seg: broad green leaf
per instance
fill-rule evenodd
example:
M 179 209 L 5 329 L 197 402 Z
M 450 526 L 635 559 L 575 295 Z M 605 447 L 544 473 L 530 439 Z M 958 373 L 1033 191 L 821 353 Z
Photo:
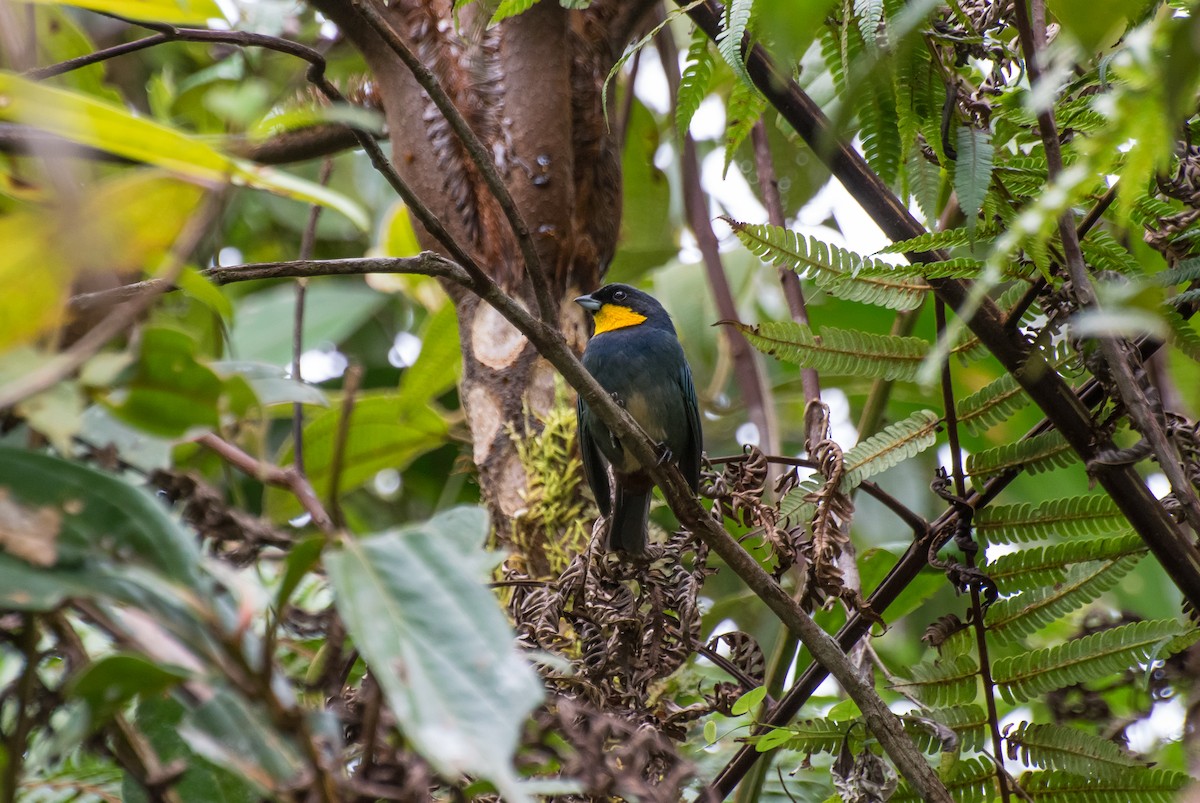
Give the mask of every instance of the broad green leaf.
M 290 174 L 227 156 L 207 144 L 176 129 L 132 114 L 124 109 L 87 96 L 33 82 L 9 72 L 0 72 L 0 120 L 24 123 L 56 134 L 75 142 L 163 168 L 202 184 L 221 185 L 230 182 L 267 190 L 292 199 L 327 206 L 341 212 L 364 231 L 369 220 L 361 207 L 343 195 Z
M 736 716 L 746 714 L 756 710 L 761 704 L 765 697 L 767 690 L 765 686 L 759 686 L 748 691 L 742 695 L 735 701 L 730 710 L 731 713 Z
M 1101 4 L 1088 0 L 1049 0 L 1048 7 L 1063 27 L 1064 31 L 1076 40 L 1089 53 L 1112 45 L 1124 31 L 1129 22 L 1146 9 L 1148 4 L 1143 0 L 1107 0 Z
M 71 270 L 56 252 L 47 250 L 44 246 L 52 237 L 54 226 L 51 218 L 35 211 L 13 213 L 0 218 L 0 241 L 5 245 L 0 251 L 0 283 L 6 290 L 0 294 L 0 351 L 29 342 L 63 322 L 71 278 Z
M 179 732 L 191 749 L 211 762 L 265 790 L 271 790 L 297 778 L 304 766 L 297 748 L 288 738 L 272 727 L 266 713 L 252 706 L 228 690 L 220 690 L 185 716 Z
M 108 402 L 108 409 L 120 419 L 150 433 L 166 437 L 177 437 L 195 427 L 214 428 L 219 424 L 218 404 L 225 384 L 212 369 L 196 361 L 196 343 L 182 331 L 160 327 L 148 327 L 142 334 L 140 353 L 134 374 L 121 398 Z
M 283 366 L 292 363 L 292 321 L 295 302 L 295 289 L 289 285 L 278 285 L 241 299 L 236 312 L 230 340 L 230 354 L 238 360 L 263 362 Z M 355 332 L 389 299 L 359 281 L 340 281 L 335 278 L 310 282 L 306 294 L 303 340 L 305 350 L 339 342 Z
M 648 269 L 662 265 L 678 253 L 677 226 L 672 220 L 670 183 L 666 174 L 655 165 L 654 156 L 661 143 L 658 125 L 652 113 L 638 100 L 631 105 L 622 155 L 622 213 L 620 221 L 619 246 L 607 279 L 618 281 L 632 280 Z
M 486 515 L 476 508 L 469 515 L 437 516 L 423 524 L 362 539 L 346 538 L 340 548 L 326 554 L 325 563 L 338 608 L 355 644 L 384 692 L 406 738 L 440 772 L 452 777 L 464 773 L 491 779 L 505 799 L 529 800 L 517 783 L 512 764 L 524 718 L 542 699 L 541 682 L 514 647 L 512 630 L 494 595 L 482 584 L 474 571 L 463 565 L 461 546 L 447 541 L 451 530 L 458 541 L 472 540 L 478 553 L 487 535 Z
M 217 3 L 212 0 L 25 0 L 25 2 L 66 4 L 90 10 L 132 19 L 178 24 L 202 25 L 213 19 L 225 20 L 225 16 Z
M 153 696 L 166 691 L 191 675 L 187 670 L 152 661 L 140 655 L 128 653 L 119 653 L 101 657 L 84 668 L 82 672 L 71 681 L 70 694 L 83 700 L 88 706 L 93 727 L 98 727 L 128 702 L 140 695 Z
M 94 52 L 97 48 L 77 22 L 74 13 L 66 9 L 46 4 L 36 7 L 34 16 L 37 29 L 34 37 L 37 47 L 39 64 L 51 64 L 65 61 Z M 116 103 L 121 103 L 121 95 L 106 83 L 105 64 L 99 63 L 75 69 L 61 75 L 43 80 L 51 85 L 69 88 L 90 96 Z
M 285 368 L 274 364 L 245 360 L 229 360 L 212 363 L 212 368 L 223 376 L 235 375 L 244 379 L 253 391 L 259 403 L 265 406 L 296 403 L 328 407 L 330 402 L 319 388 L 292 379 Z
M 416 457 L 443 444 L 449 428 L 438 413 L 425 405 L 409 407 L 398 394 L 363 396 L 356 403 L 352 413 L 344 446 L 338 485 L 341 493 L 352 491 L 386 468 L 402 470 Z M 341 411 L 340 407 L 324 411 L 312 419 L 304 428 L 304 458 L 306 472 L 319 499 L 327 499 L 332 486 L 333 462 Z M 274 487 L 266 490 L 265 505 L 268 515 L 277 520 L 288 519 L 301 513 L 301 507 L 292 494 Z M 280 465 L 290 465 L 294 457 L 290 442 L 277 458 Z
M 416 362 L 402 373 L 399 386 L 400 401 L 406 409 L 418 406 L 425 406 L 442 394 L 453 388 L 461 371 L 462 359 L 456 311 L 452 305 L 445 305 L 442 309 L 430 316 L 426 321 L 421 331 L 421 350 Z

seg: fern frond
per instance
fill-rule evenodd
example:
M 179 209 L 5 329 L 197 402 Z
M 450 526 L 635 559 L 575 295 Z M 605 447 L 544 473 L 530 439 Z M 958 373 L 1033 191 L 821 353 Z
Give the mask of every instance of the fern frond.
M 958 422 L 974 434 L 982 432 L 997 423 L 1010 417 L 1013 413 L 1027 405 L 1031 401 L 1012 373 L 1006 373 L 979 390 L 963 399 L 958 406 Z
M 902 462 L 934 445 L 940 416 L 930 410 L 922 410 L 897 423 L 891 425 L 850 449 L 843 456 L 844 474 L 841 483 L 841 492 L 847 493 L 859 485 L 864 480 Z
M 1147 547 L 1139 535 L 1131 534 L 1095 539 L 1075 539 L 1051 545 L 1027 548 L 1000 556 L 984 570 L 996 585 L 1003 596 L 1063 582 L 1068 567 L 1074 564 L 1099 560 L 1114 560 L 1128 555 L 1145 554 Z
M 1109 534 L 1129 529 L 1129 524 L 1111 497 L 1100 493 L 1051 500 L 1038 504 L 996 505 L 988 506 L 978 511 L 974 518 L 975 533 L 990 544 L 1001 543 L 1018 543 L 1043 539 L 1056 534 L 1064 536 L 1088 536 Z
M 1079 729 L 1057 724 L 1034 724 L 1022 722 L 1014 726 L 1008 725 L 1003 732 L 1008 758 L 1021 761 L 1025 766 L 1110 777 L 1127 772 L 1130 768 L 1147 767 L 1147 763 L 1140 760 L 1113 742 Z
M 1142 554 L 1131 554 L 1117 559 L 1076 565 L 1069 570 L 1065 579 L 1054 586 L 1044 586 L 997 602 L 989 608 L 985 621 L 989 636 L 999 643 L 1009 643 L 1033 633 L 1055 620 L 1089 603 L 1114 586 L 1141 560 Z
M 1185 355 L 1195 361 L 1200 362 L 1200 335 L 1189 321 L 1185 320 L 1176 309 L 1168 307 L 1161 310 L 1160 313 L 1167 323 L 1169 328 L 1169 341 Z
M 975 704 L 968 704 L 934 709 L 902 717 L 907 732 L 920 749 L 927 753 L 942 751 L 943 747 L 940 739 L 933 733 L 928 725 L 922 724 L 920 720 L 931 720 L 953 731 L 958 739 L 957 750 L 965 753 L 976 752 L 982 747 L 988 732 L 989 717 L 983 707 Z
M 995 796 L 995 769 L 990 761 L 979 757 L 972 758 L 957 762 L 947 775 L 942 780 L 952 799 L 958 803 L 984 803 Z M 895 793 L 890 799 L 890 803 L 923 803 L 924 798 L 909 786 L 907 782 L 901 782 Z
M 990 185 L 993 166 L 993 149 L 989 133 L 969 126 L 959 127 L 957 138 L 957 155 L 954 183 L 960 206 L 966 218 L 968 230 L 973 231 L 978 219 L 978 215 Z
M 1019 441 L 968 455 L 965 468 L 969 475 L 976 478 L 985 478 L 1016 469 L 1035 474 L 1070 465 L 1078 461 L 1078 456 L 1072 449 L 1060 432 L 1052 430 Z
M 896 181 L 902 156 L 901 139 L 898 127 L 898 117 L 895 98 L 891 84 L 875 81 L 868 88 L 862 103 L 858 108 L 861 141 L 864 155 L 869 166 L 889 185 Z
M 745 66 L 742 50 L 743 40 L 750 22 L 753 0 L 729 0 L 725 5 L 721 28 L 717 38 L 717 46 L 719 53 L 731 68 L 740 83 L 753 86 Z
M 1100 777 L 1081 775 L 1055 770 L 1023 773 L 1018 782 L 1021 788 L 1029 798 L 1037 803 L 1127 803 L 1135 800 L 1139 803 L 1171 803 L 1176 800 L 1176 794 L 1192 781 L 1187 774 L 1166 770 L 1152 770 L 1129 770 L 1116 777 Z
M 892 687 L 898 692 L 913 698 L 928 706 L 945 707 L 968 704 L 975 699 L 977 691 L 977 680 L 979 668 L 973 656 L 966 655 L 931 663 L 923 663 L 910 667 L 910 677 Z
M 1080 243 L 1086 262 L 1096 270 L 1112 271 L 1127 275 L 1135 275 L 1141 273 L 1141 266 L 1137 259 L 1108 232 L 1103 229 L 1094 229 Z
M 675 123 L 678 136 L 683 137 L 688 132 L 692 118 L 709 90 L 715 61 L 709 48 L 709 39 L 702 29 L 696 28 L 692 35 L 692 40 L 687 53 L 686 66 L 683 71 L 676 97 Z
M 835 753 L 839 750 L 847 735 L 847 730 L 851 723 L 846 721 L 836 721 L 824 718 L 819 718 L 794 722 L 787 726 L 787 730 L 793 735 L 781 746 L 805 754 L 820 753 Z
M 1002 696 L 1010 703 L 1019 703 L 1053 690 L 1102 678 L 1137 666 L 1153 658 L 1166 657 L 1166 650 L 1181 650 L 1200 637 L 1200 630 L 1172 619 L 1129 623 L 1048 648 L 1023 652 L 1014 656 L 997 660 L 993 668 L 993 677 Z
M 930 345 L 920 338 L 888 336 L 824 327 L 817 335 L 807 326 L 785 321 L 769 322 L 753 326 L 735 322 L 724 322 L 736 326 L 756 349 L 785 361 L 833 375 L 913 381 Z
M 739 147 L 749 134 L 767 106 L 767 101 L 753 84 L 746 82 L 736 82 L 731 90 L 727 104 L 726 117 L 723 176 L 727 173 Z
M 904 253 L 920 253 L 966 246 L 972 242 L 969 230 L 966 227 L 926 233 L 917 237 L 892 243 L 878 252 L 883 254 Z M 980 226 L 975 233 L 974 243 L 992 239 L 999 235 L 1000 231 L 993 226 Z
M 871 51 L 877 50 L 879 46 L 880 29 L 883 21 L 883 0 L 854 0 L 854 12 L 860 33 L 864 42 Z
M 802 276 L 813 279 L 823 290 L 838 298 L 869 303 L 895 310 L 911 310 L 920 306 L 930 287 L 920 279 L 895 278 L 894 266 L 823 242 L 815 238 L 806 238 L 786 228 L 757 224 L 745 224 L 725 218 L 739 239 L 751 252 L 764 261 L 796 272 Z
M 1191 258 L 1180 262 L 1175 266 L 1155 274 L 1151 278 L 1151 282 L 1157 286 L 1168 287 L 1191 282 L 1200 281 L 1200 258 Z
M 865 265 L 860 272 L 859 277 L 869 277 L 877 275 L 887 275 L 894 279 L 906 278 L 917 279 L 957 278 L 968 279 L 978 278 L 984 268 L 983 261 L 966 257 L 958 257 L 947 260 L 903 265 L 888 265 L 888 271 L 875 265 Z M 1028 269 L 1016 263 L 1005 267 L 1003 274 L 1006 278 L 1020 278 L 1029 273 Z

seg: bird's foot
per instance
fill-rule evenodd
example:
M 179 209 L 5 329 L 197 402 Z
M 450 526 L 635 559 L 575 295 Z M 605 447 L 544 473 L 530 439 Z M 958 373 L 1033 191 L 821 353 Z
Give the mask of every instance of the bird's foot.
M 657 465 L 663 465 L 673 461 L 673 452 L 665 442 L 657 445 L 658 460 Z
M 617 392 L 611 392 L 610 396 L 619 407 L 624 408 L 626 407 L 625 402 Z

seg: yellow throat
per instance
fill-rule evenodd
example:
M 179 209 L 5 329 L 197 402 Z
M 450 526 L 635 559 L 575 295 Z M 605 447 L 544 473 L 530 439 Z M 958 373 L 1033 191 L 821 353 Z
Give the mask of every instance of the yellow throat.
M 593 334 L 597 335 L 610 331 L 640 324 L 646 320 L 646 316 L 636 312 L 628 307 L 610 303 L 602 304 L 600 309 L 594 313 L 595 329 Z

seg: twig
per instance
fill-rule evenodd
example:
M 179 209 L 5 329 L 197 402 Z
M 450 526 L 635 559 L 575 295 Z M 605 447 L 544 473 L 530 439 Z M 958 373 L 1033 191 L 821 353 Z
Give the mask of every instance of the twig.
M 398 56 L 430 98 L 455 132 L 474 164 L 480 171 L 486 185 L 504 214 L 518 243 L 533 290 L 541 319 L 551 323 L 557 322 L 558 308 L 551 295 L 545 272 L 530 230 L 509 190 L 497 170 L 493 158 L 457 108 L 434 73 L 419 60 L 371 0 L 348 0 L 388 47 Z
M 423 275 L 446 279 L 460 285 L 469 285 L 470 280 L 467 274 L 460 266 L 433 252 L 423 252 L 417 256 L 402 258 L 356 258 L 325 260 L 301 260 L 211 267 L 199 273 L 219 286 L 245 281 L 332 276 L 365 275 L 374 273 Z M 148 293 L 176 291 L 177 287 L 163 279 L 152 279 L 107 290 L 73 296 L 69 302 L 69 308 L 76 313 L 136 298 Z
M 2 803 L 15 803 L 24 758 L 28 745 L 28 737 L 34 722 L 29 710 L 33 704 L 34 691 L 37 684 L 37 669 L 40 659 L 37 648 L 38 637 L 35 617 L 25 613 L 22 617 L 23 627 L 16 641 L 23 655 L 23 668 L 16 682 L 16 707 L 15 716 L 6 743 L 7 760 L 2 769 L 0 792 Z
M 61 75 L 88 66 L 171 41 L 173 37 L 165 33 L 159 33 L 131 42 L 127 42 L 98 50 L 48 66 L 29 70 L 23 73 L 24 77 L 38 81 Z
M 696 644 L 696 652 L 710 661 L 738 681 L 744 689 L 749 690 L 755 688 L 760 685 L 757 681 L 750 677 L 738 667 L 728 659 L 711 649 L 705 644 Z M 763 702 L 768 706 L 774 706 L 774 702 L 769 692 Z
M 265 484 L 282 488 L 292 493 L 310 515 L 314 524 L 327 535 L 333 535 L 336 531 L 332 521 L 307 479 L 293 468 L 276 466 L 257 459 L 213 433 L 203 433 L 193 441 L 215 452 L 224 460 L 248 475 Z
M 328 503 L 335 526 L 343 528 L 344 522 L 339 502 L 340 482 L 352 415 L 363 372 L 361 365 L 353 362 L 344 374 L 343 383 L 343 396 L 331 461 Z
M 0 388 L 0 410 L 6 409 L 29 397 L 46 390 L 73 374 L 112 339 L 123 331 L 142 315 L 166 287 L 170 287 L 183 269 L 188 259 L 208 233 L 220 210 L 224 196 L 223 192 L 208 197 L 200 211 L 188 220 L 172 247 L 168 263 L 161 279 L 151 280 L 159 283 L 114 309 L 66 350 L 50 358 L 35 369 Z

